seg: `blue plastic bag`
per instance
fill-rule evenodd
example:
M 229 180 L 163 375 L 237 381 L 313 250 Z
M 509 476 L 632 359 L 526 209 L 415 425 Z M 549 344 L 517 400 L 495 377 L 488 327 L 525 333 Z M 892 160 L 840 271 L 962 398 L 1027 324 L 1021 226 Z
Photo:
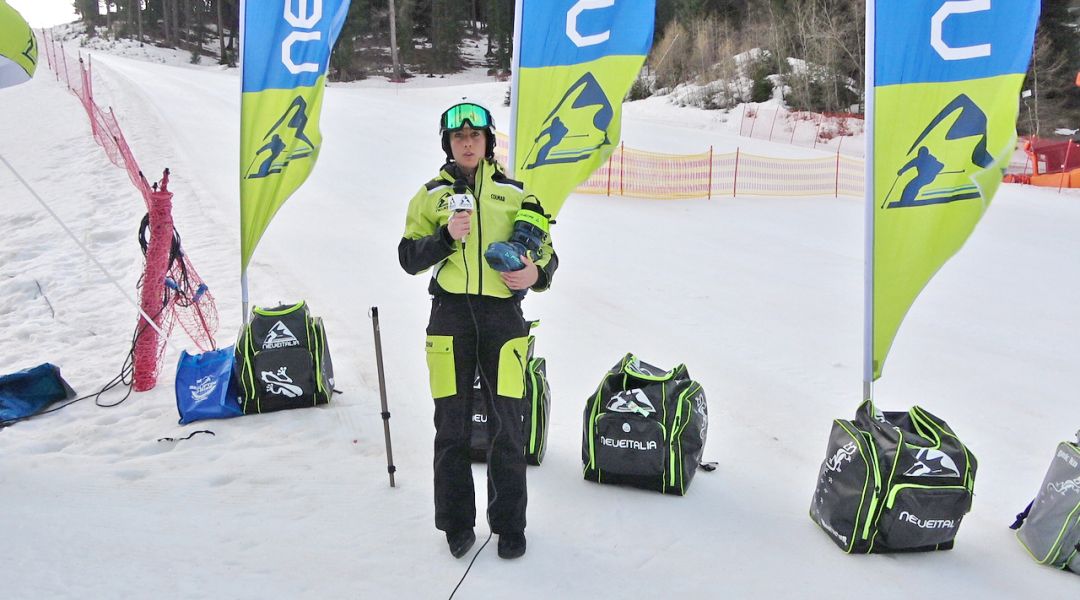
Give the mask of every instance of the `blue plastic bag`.
M 183 350 L 178 364 L 175 385 L 177 404 L 181 425 L 200 420 L 229 418 L 243 415 L 238 399 L 238 393 L 232 374 L 235 359 L 233 345 L 229 347 L 192 356 Z
M 0 422 L 23 419 L 40 412 L 54 402 L 73 398 L 75 393 L 60 374 L 59 368 L 49 363 L 45 363 L 38 366 L 11 374 L 0 376 Z

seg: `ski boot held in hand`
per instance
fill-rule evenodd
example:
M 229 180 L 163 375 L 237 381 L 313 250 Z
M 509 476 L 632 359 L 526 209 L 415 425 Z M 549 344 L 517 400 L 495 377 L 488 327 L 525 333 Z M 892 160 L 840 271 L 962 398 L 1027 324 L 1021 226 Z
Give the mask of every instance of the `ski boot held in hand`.
M 545 239 L 550 230 L 550 216 L 545 214 L 542 207 L 537 202 L 526 202 L 516 214 L 512 234 L 507 242 L 495 242 L 489 245 L 483 256 L 492 269 L 501 272 L 517 271 L 526 267 L 520 256 L 527 256 L 532 260 L 538 259 Z

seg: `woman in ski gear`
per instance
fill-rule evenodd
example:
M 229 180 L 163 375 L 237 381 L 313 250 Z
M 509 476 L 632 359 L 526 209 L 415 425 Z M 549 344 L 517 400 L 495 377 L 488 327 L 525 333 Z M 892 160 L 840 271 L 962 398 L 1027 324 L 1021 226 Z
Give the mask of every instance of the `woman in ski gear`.
M 474 103 L 460 103 L 447 110 L 440 118 L 440 133 L 447 160 L 436 177 L 421 187 L 410 201 L 403 236 L 398 248 L 401 267 L 412 275 L 433 268 L 429 288 L 433 300 L 426 342 L 431 391 L 435 401 L 434 486 L 436 527 L 445 532 L 452 555 L 462 557 L 474 543 L 475 503 L 470 454 L 472 409 L 469 391 L 478 383 L 491 416 L 487 422 L 491 444 L 488 456 L 488 514 L 492 532 L 499 535 L 499 557 L 516 558 L 525 552 L 526 468 L 521 420 L 524 409 L 524 375 L 529 330 L 519 305 L 525 290 L 546 291 L 559 262 L 546 234 L 538 250 L 519 257 L 524 266 L 516 271 L 498 272 L 483 257 L 488 245 L 510 239 L 519 210 L 525 205 L 540 208 L 539 200 L 526 192 L 521 183 L 507 178 L 494 158 L 494 125 L 488 110 Z

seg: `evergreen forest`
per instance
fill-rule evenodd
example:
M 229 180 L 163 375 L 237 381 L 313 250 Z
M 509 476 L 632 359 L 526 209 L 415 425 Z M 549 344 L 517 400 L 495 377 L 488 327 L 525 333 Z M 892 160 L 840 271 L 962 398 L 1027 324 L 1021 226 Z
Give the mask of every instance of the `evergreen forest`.
M 653 48 L 629 99 L 667 93 L 680 86 L 692 90 L 689 101 L 704 108 L 724 109 L 742 102 L 760 102 L 780 95 L 790 109 L 823 112 L 857 112 L 863 97 L 865 33 L 864 0 L 656 0 L 656 24 Z M 509 77 L 514 25 L 514 0 L 353 0 L 332 58 L 329 76 L 332 80 L 349 81 L 373 77 L 400 79 L 447 74 L 478 66 L 497 79 Z M 136 39 L 144 43 L 190 51 L 193 62 L 237 63 L 239 0 L 115 0 L 106 12 L 100 0 L 74 0 L 73 5 L 90 35 Z M 1024 87 L 1031 94 L 1024 98 L 1017 126 L 1021 134 L 1052 135 L 1057 128 L 1080 129 L 1080 29 L 1077 25 L 1080 0 L 1044 0 L 1032 61 Z

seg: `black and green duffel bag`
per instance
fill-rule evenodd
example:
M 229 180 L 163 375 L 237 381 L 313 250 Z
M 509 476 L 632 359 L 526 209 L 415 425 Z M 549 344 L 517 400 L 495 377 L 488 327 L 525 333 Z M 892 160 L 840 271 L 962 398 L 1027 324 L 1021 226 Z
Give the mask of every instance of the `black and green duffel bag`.
M 667 371 L 642 362 L 632 354 L 628 354 L 607 372 L 594 395 L 587 401 L 584 413 L 582 452 L 585 479 L 601 483 L 622 484 L 678 495 L 684 495 L 699 465 L 706 438 L 708 421 L 706 398 L 702 386 L 690 378 L 684 364 Z
M 1036 496 L 1012 526 L 1019 540 L 1038 563 L 1080 574 L 1080 433 L 1077 434 L 1077 443 L 1061 442 L 1057 448 L 1055 456 Z
M 250 321 L 242 330 L 236 346 L 236 372 L 240 384 L 242 408 L 245 414 L 260 413 L 313 406 L 328 403 L 334 387 L 333 369 L 322 320 L 311 316 L 305 301 L 292 305 L 284 305 L 267 309 L 254 307 Z
M 844 552 L 856 553 L 943 550 L 951 549 L 963 516 L 970 510 L 977 464 L 976 459 L 945 422 L 917 406 L 906 412 L 879 412 L 868 399 L 859 407 L 855 421 L 835 419 L 809 514 Z
M 527 464 L 537 466 L 541 464 L 546 450 L 546 443 L 550 405 L 550 390 L 547 379 L 545 358 L 534 357 L 535 336 L 529 336 L 524 391 L 525 407 L 521 425 L 523 429 L 524 449 Z M 471 438 L 471 453 L 473 461 L 484 462 L 487 458 L 489 434 L 487 428 L 488 414 L 487 405 L 481 392 L 481 381 L 478 373 L 469 394 L 472 402 L 473 410 Z

